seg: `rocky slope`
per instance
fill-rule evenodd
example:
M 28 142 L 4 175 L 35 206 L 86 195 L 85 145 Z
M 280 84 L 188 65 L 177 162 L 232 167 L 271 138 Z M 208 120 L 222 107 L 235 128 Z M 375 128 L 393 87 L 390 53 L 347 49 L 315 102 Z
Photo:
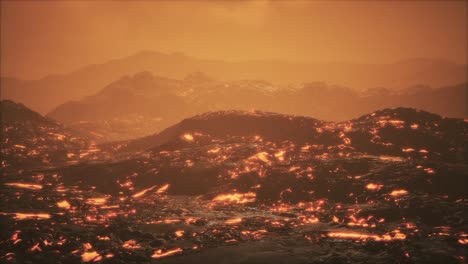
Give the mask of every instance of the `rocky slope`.
M 320 121 L 312 118 L 263 112 L 226 111 L 206 113 L 185 120 L 154 136 L 139 140 L 136 149 L 145 154 L 118 161 L 114 159 L 94 163 L 84 160 L 79 164 L 59 168 L 29 169 L 6 175 L 2 178 L 0 220 L 5 224 L 0 233 L 1 242 L 0 259 L 8 263 L 79 263 L 83 262 L 116 263 L 317 263 L 464 263 L 466 254 L 468 231 L 466 148 L 468 125 L 464 120 L 444 118 L 427 112 L 404 108 L 382 110 L 349 121 L 336 123 Z M 120 145 L 121 152 L 129 146 Z
M 2 163 L 2 168 L 5 174 L 10 170 L 21 170 L 37 168 L 52 167 L 88 159 L 97 158 L 98 149 L 92 138 L 64 126 L 29 109 L 23 105 L 7 100 L 3 100 L 0 105 L 1 111 L 1 117 L 2 139 L 1 145 Z
M 467 94 L 467 85 L 463 84 L 435 89 L 428 87 L 414 87 L 397 91 L 382 89 L 375 89 L 359 92 L 344 87 L 330 86 L 323 83 L 307 83 L 292 87 L 275 85 L 268 82 L 257 80 L 250 80 L 223 82 L 214 80 L 201 73 L 194 73 L 181 80 L 172 79 L 155 76 L 148 72 L 142 72 L 130 77 L 124 77 L 108 85 L 98 93 L 81 100 L 62 104 L 47 115 L 80 131 L 92 131 L 102 142 L 116 140 L 128 140 L 152 134 L 174 124 L 184 118 L 208 111 L 235 109 L 247 111 L 253 109 L 297 115 L 312 116 L 322 120 L 337 121 L 347 120 L 357 116 L 383 108 L 399 106 L 412 107 L 437 113 L 445 116 L 466 118 L 467 114 L 464 100 Z

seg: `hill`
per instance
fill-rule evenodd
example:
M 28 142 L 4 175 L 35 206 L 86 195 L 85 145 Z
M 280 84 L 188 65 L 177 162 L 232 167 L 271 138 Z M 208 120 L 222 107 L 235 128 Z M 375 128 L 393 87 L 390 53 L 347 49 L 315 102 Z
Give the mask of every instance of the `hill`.
M 68 74 L 52 75 L 36 80 L 21 80 L 6 78 L 1 78 L 2 94 L 3 98 L 25 103 L 34 110 L 44 114 L 63 102 L 79 99 L 96 93 L 106 85 L 125 75 L 131 75 L 143 71 L 148 71 L 161 76 L 179 79 L 192 72 L 200 71 L 209 73 L 214 78 L 227 81 L 248 79 L 263 80 L 281 84 L 302 82 L 321 81 L 353 88 L 357 90 L 379 87 L 402 88 L 419 84 L 429 85 L 435 87 L 450 85 L 467 81 L 467 66 L 438 59 L 411 59 L 394 63 L 380 64 L 341 63 L 324 63 L 292 62 L 277 60 L 253 61 L 239 61 L 235 62 L 216 60 L 206 60 L 191 57 L 181 53 L 167 54 L 151 51 L 142 51 L 130 56 L 105 62 L 101 64 L 89 65 Z

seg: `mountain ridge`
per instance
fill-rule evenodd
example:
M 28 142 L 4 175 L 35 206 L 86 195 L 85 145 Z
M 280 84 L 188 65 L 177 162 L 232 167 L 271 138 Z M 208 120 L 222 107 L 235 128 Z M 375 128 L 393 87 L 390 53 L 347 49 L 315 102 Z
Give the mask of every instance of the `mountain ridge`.
M 79 130 L 84 122 L 89 127 L 95 126 L 99 133 L 112 134 L 112 140 L 124 140 L 148 135 L 176 123 L 178 120 L 204 112 L 231 109 L 268 111 L 294 115 L 313 116 L 321 120 L 342 121 L 383 108 L 412 107 L 437 113 L 445 116 L 466 118 L 468 114 L 464 99 L 468 94 L 468 85 L 464 83 L 459 85 L 435 88 L 424 86 L 416 86 L 396 91 L 391 89 L 379 88 L 358 92 L 350 88 L 339 86 L 333 86 L 320 82 L 308 83 L 292 86 L 280 86 L 261 80 L 220 81 L 199 72 L 190 74 L 182 79 L 173 79 L 154 75 L 149 72 L 141 72 L 131 76 L 125 76 L 104 87 L 98 92 L 79 101 L 69 102 L 60 105 L 46 115 L 65 124 L 74 126 Z
M 41 113 L 47 112 L 64 101 L 76 100 L 94 93 L 106 85 L 122 76 L 142 71 L 149 71 L 170 78 L 182 78 L 191 72 L 201 71 L 206 72 L 218 79 L 225 80 L 248 79 L 262 79 L 277 83 L 321 81 L 362 89 L 383 86 L 399 88 L 422 83 L 434 86 L 449 85 L 467 80 L 466 71 L 467 65 L 436 63 L 426 67 L 427 62 L 417 64 L 403 70 L 401 63 L 374 64 L 318 63 L 278 61 L 240 61 L 236 62 L 217 60 L 204 60 L 177 53 L 167 54 L 151 51 L 147 51 L 98 64 L 89 65 L 67 74 L 52 75 L 36 80 L 20 80 L 13 78 L 1 78 L 2 91 L 4 99 L 11 99 L 27 104 L 33 109 Z

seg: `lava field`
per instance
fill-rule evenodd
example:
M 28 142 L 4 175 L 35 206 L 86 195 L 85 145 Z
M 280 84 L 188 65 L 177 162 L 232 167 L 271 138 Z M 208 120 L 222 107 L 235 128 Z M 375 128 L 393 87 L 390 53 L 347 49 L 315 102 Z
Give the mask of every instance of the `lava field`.
M 186 119 L 158 134 L 135 140 L 98 145 L 52 121 L 33 114 L 13 103 L 2 102 L 2 108 L 10 108 L 13 117 L 2 123 L 2 163 L 0 219 L 0 263 L 320 263 L 466 263 L 468 240 L 467 152 L 468 124 L 464 119 L 444 118 L 430 113 L 407 108 L 387 109 L 344 122 L 326 122 L 311 118 L 270 113 L 233 111 L 211 112 Z

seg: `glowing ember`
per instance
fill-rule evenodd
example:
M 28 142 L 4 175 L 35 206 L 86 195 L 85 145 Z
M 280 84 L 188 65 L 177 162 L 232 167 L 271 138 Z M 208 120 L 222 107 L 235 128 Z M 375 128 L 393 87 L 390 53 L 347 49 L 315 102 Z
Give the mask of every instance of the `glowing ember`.
M 148 192 L 154 189 L 155 187 L 156 189 L 156 185 L 155 185 L 151 187 L 143 190 L 137 193 L 132 195 L 133 198 L 137 198 L 142 196 L 144 195 Z
M 286 151 L 282 150 L 278 152 L 273 155 L 279 160 L 282 161 L 284 160 L 284 156 L 285 152 Z
M 87 199 L 87 203 L 90 204 L 97 205 L 101 205 L 105 204 L 108 198 L 106 197 L 99 197 L 95 198 L 91 198 Z
M 177 230 L 176 232 L 175 230 L 175 235 L 178 237 L 182 237 L 184 235 L 185 231 L 181 230 Z
M 98 261 L 99 261 L 101 256 L 95 251 L 91 251 L 93 252 L 86 252 L 81 255 L 82 259 L 83 262 Z
M 29 249 L 29 251 L 33 252 L 36 251 L 42 251 L 42 250 L 39 245 L 39 243 L 36 243 L 34 246 Z
M 425 168 L 424 171 L 429 174 L 434 174 L 435 172 L 433 169 L 429 168 Z
M 16 244 L 22 241 L 23 240 L 19 239 L 19 233 L 22 231 L 18 230 L 11 236 L 10 240 L 14 243 L 12 244 Z
M 39 190 L 43 188 L 42 185 L 35 184 L 23 183 L 5 183 L 5 185 L 14 187 L 28 189 L 35 190 Z
M 33 219 L 48 219 L 51 217 L 50 214 L 46 213 L 0 213 L 0 214 L 7 215 L 13 214 L 15 215 L 14 218 L 18 220 Z
M 224 222 L 226 224 L 230 225 L 234 224 L 238 224 L 242 222 L 242 218 L 231 218 L 233 219 L 229 219 Z
M 57 202 L 57 206 L 60 208 L 69 209 L 71 206 L 69 202 L 65 200 Z
M 258 159 L 268 164 L 270 163 L 270 160 L 268 158 L 268 153 L 266 152 L 262 152 L 258 153 L 248 159 Z
M 402 151 L 405 152 L 413 152 L 416 150 L 413 148 L 403 148 Z
M 128 249 L 140 249 L 141 247 L 141 245 L 134 240 L 128 240 L 123 243 L 122 247 Z
M 179 253 L 183 251 L 181 248 L 177 248 L 163 252 L 162 249 L 156 250 L 152 256 L 151 257 L 156 259 L 166 257 Z
M 87 250 L 92 249 L 92 245 L 89 243 L 84 243 L 83 246 L 85 250 Z
M 328 237 L 345 239 L 364 240 L 386 241 L 397 240 L 403 240 L 407 237 L 403 234 L 398 232 L 393 236 L 391 236 L 387 234 L 385 234 L 381 236 L 370 234 L 363 233 L 349 232 L 331 232 L 327 234 Z
M 167 184 L 163 186 L 156 191 L 157 194 L 160 194 L 168 190 L 169 186 L 171 185 Z
M 184 134 L 182 138 L 186 141 L 189 141 L 190 142 L 194 140 L 194 139 L 193 135 L 186 133 L 188 134 Z
M 241 204 L 255 202 L 256 197 L 256 193 L 250 192 L 246 193 L 243 194 L 241 193 L 224 194 L 216 196 L 212 201 L 214 202 L 229 203 L 234 203 Z
M 380 190 L 383 186 L 383 185 L 371 183 L 370 183 L 366 185 L 366 189 L 371 190 Z
M 208 153 L 217 153 L 222 149 L 218 148 L 216 148 L 209 150 Z
M 391 196 L 400 196 L 407 195 L 408 193 L 408 191 L 401 189 L 397 190 L 395 190 L 390 193 Z

